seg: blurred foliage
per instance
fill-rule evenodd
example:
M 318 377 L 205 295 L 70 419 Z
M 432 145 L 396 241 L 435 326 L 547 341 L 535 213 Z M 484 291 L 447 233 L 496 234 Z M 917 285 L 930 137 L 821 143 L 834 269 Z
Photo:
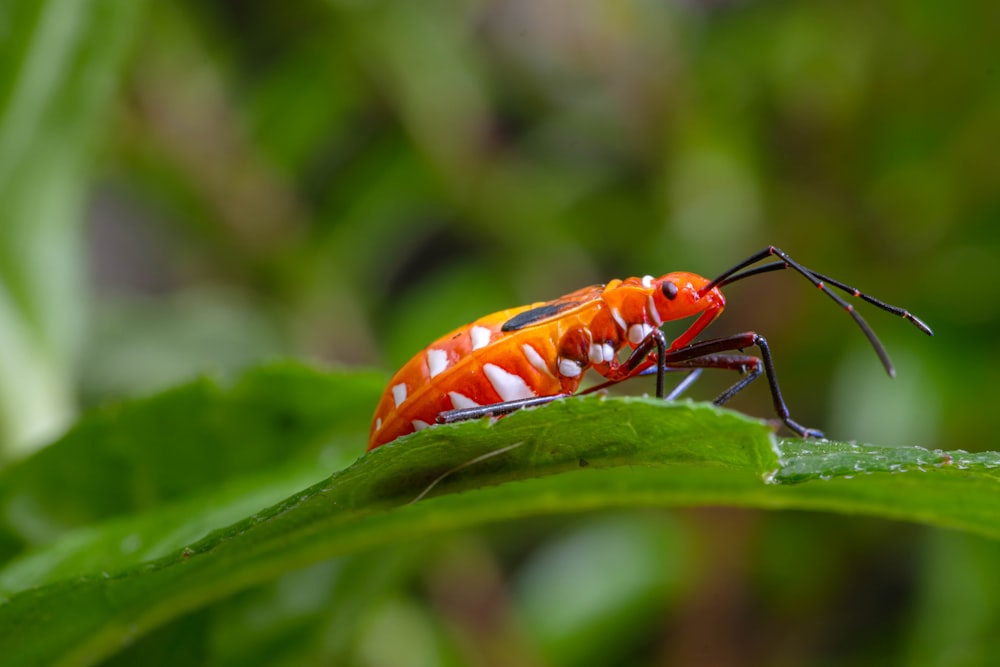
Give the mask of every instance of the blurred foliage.
M 29 439 L 41 439 L 64 425 L 74 409 L 72 368 L 82 343 L 84 253 L 81 241 L 82 206 L 92 177 L 89 155 L 96 128 L 105 125 L 110 98 L 116 90 L 124 49 L 135 26 L 139 5 L 121 0 L 45 0 L 12 0 L 0 8 L 0 202 L 0 404 L 0 453 Z
M 134 0 L 8 0 L 0 6 L 0 460 L 12 461 L 65 429 L 76 409 L 147 392 L 204 372 L 227 373 L 280 355 L 391 370 L 443 331 L 498 308 L 549 298 L 607 278 L 684 269 L 711 275 L 770 242 L 803 262 L 920 314 L 937 332 L 930 340 L 888 315 L 862 307 L 897 363 L 897 379 L 889 382 L 849 319 L 792 275 L 772 275 L 730 287 L 730 307 L 711 335 L 755 328 L 771 341 L 786 398 L 798 420 L 843 439 L 943 448 L 998 449 L 993 349 L 1000 312 L 1000 283 L 992 273 L 1000 253 L 1000 72 L 993 63 L 1000 5 L 981 1 L 605 0 L 327 0 L 146 3 Z M 904 661 L 954 665 L 988 664 L 1000 630 L 995 543 L 862 519 L 722 511 L 621 517 L 620 539 L 630 541 L 636 563 L 663 552 L 664 540 L 699 554 L 650 579 L 630 606 L 635 636 L 621 644 L 620 664 L 681 663 Z M 519 664 L 547 664 L 530 626 L 534 560 L 556 553 L 580 579 L 563 606 L 582 609 L 607 568 L 578 551 L 609 533 L 607 517 L 577 517 L 460 534 L 420 548 L 316 567 L 171 623 L 130 648 L 131 662 L 197 656 L 267 625 L 285 664 L 297 664 L 278 637 L 337 643 L 337 617 L 352 610 L 309 597 L 322 584 L 365 613 L 370 642 L 361 664 L 504 664 L 499 639 L 516 648 Z M 768 392 L 753 386 L 731 405 L 752 415 L 770 415 Z M 691 392 L 711 398 L 728 378 L 705 378 Z M 123 465 L 120 483 L 142 492 L 144 482 Z M 389 633 L 409 647 L 402 657 L 378 639 Z

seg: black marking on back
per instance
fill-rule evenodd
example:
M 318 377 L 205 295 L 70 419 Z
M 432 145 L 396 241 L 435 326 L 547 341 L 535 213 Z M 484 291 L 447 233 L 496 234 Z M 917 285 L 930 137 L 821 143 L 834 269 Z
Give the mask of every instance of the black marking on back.
M 515 316 L 504 323 L 501 328 L 501 332 L 506 332 L 515 331 L 521 329 L 579 305 L 581 301 L 558 301 L 545 304 L 525 311 Z

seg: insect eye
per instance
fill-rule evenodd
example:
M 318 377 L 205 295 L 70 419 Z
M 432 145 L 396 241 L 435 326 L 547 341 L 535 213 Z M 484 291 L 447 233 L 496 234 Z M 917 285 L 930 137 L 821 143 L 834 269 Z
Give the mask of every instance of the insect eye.
M 661 285 L 661 290 L 664 296 L 669 300 L 674 300 L 678 293 L 678 288 L 673 282 L 669 281 L 664 281 Z

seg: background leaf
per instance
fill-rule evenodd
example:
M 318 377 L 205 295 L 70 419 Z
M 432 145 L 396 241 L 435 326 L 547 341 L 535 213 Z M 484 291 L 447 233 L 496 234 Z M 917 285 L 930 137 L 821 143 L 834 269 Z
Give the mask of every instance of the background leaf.
M 15 446 L 34 445 L 65 426 L 74 411 L 72 370 L 80 344 L 83 322 L 83 276 L 81 214 L 86 194 L 88 169 L 95 139 L 118 82 L 126 50 L 134 34 L 143 3 L 124 0 L 43 0 L 11 0 L 0 7 L 0 202 L 0 306 L 0 442 Z

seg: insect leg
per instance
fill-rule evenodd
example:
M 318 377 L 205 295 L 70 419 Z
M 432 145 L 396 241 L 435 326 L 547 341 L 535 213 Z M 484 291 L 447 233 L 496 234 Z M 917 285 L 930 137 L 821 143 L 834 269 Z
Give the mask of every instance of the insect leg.
M 665 364 L 702 367 L 725 368 L 740 370 L 750 366 L 748 374 L 718 397 L 714 403 L 720 405 L 728 401 L 763 372 L 767 378 L 775 412 L 788 428 L 802 437 L 823 437 L 822 432 L 805 427 L 791 419 L 789 411 L 780 391 L 769 347 L 765 338 L 754 332 L 746 332 L 722 338 L 698 342 L 669 352 L 665 356 Z M 752 346 L 758 347 L 762 353 L 760 359 L 746 355 L 719 354 L 729 351 L 745 349 Z
M 764 369 L 759 358 L 751 355 L 721 354 L 708 354 L 701 357 L 668 365 L 666 370 L 670 372 L 689 371 L 683 380 L 674 387 L 664 400 L 675 400 L 695 382 L 705 368 L 732 370 L 741 372 L 744 376 L 716 398 L 713 403 L 720 406 L 727 402 L 762 374 Z M 617 383 L 616 382 L 607 382 L 579 393 L 589 393 Z M 655 369 L 651 367 L 635 375 L 646 376 L 654 373 Z
M 664 400 L 673 401 L 682 395 L 700 376 L 702 372 L 702 368 L 694 368 L 684 377 L 682 381 L 675 386 L 664 398 Z M 670 370 L 680 370 L 671 368 Z
M 656 387 L 656 396 L 664 399 L 665 374 L 667 370 L 666 358 L 668 346 L 665 336 L 660 329 L 653 329 L 633 350 L 627 359 L 605 376 L 609 381 L 587 391 L 588 392 L 618 383 L 634 376 L 648 374 L 655 372 L 657 376 Z M 649 357 L 655 347 L 656 353 L 655 361 Z
M 663 397 L 663 400 L 668 401 L 675 401 L 701 376 L 701 368 L 694 368 L 691 372 L 684 376 L 684 379 L 677 383 L 677 386 L 670 390 L 670 393 Z
M 706 354 L 706 355 L 678 363 L 674 368 L 694 368 L 699 371 L 705 368 L 732 370 L 739 372 L 743 375 L 739 380 L 714 399 L 713 403 L 720 406 L 726 403 L 760 376 L 765 371 L 760 358 L 751 355 L 737 354 Z
M 682 366 L 665 366 L 664 372 L 682 372 L 686 371 L 687 375 L 662 398 L 669 401 L 675 400 L 687 390 L 698 378 L 701 375 L 702 369 L 697 367 L 692 368 L 689 364 Z M 577 393 L 580 395 L 590 394 L 620 383 L 629 377 L 646 376 L 659 372 L 655 365 L 622 379 L 609 380 L 587 388 Z
M 436 419 L 437 423 L 445 424 L 490 416 L 494 417 L 509 414 L 523 408 L 532 407 L 545 404 L 560 398 L 563 398 L 571 394 L 560 393 L 552 395 L 532 397 L 468 408 L 454 409 L 440 413 Z
M 764 369 L 758 358 L 750 355 L 709 355 L 708 359 L 713 362 L 704 367 L 719 368 L 737 370 L 744 373 L 743 377 L 714 399 L 713 404 L 722 406 L 762 374 Z

